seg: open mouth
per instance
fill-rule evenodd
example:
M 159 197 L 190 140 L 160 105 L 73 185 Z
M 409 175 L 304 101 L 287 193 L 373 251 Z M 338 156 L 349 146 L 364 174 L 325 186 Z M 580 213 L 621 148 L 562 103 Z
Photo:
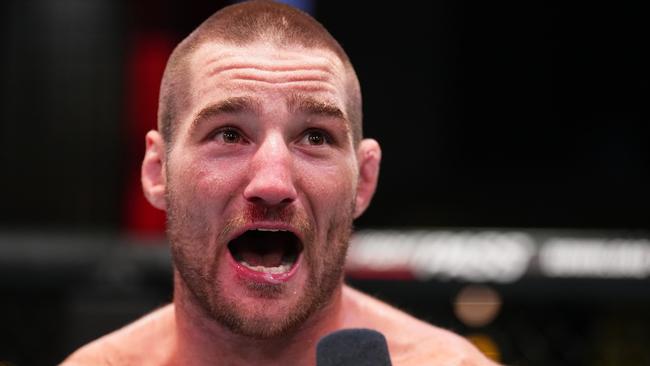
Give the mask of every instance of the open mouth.
M 233 258 L 243 266 L 251 270 L 264 273 L 276 274 L 280 274 L 289 272 L 295 264 L 303 248 L 302 244 L 298 237 L 293 233 L 289 231 L 270 229 L 256 229 L 247 231 L 234 239 L 228 244 L 228 248 Z

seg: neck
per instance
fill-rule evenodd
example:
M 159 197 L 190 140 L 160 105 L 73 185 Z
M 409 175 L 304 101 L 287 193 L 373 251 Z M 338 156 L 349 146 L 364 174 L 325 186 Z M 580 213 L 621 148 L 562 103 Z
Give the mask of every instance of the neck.
M 213 365 L 217 362 L 224 365 L 315 365 L 316 342 L 323 336 L 341 327 L 344 320 L 342 313 L 342 284 L 337 288 L 329 302 L 313 314 L 299 327 L 279 337 L 263 339 L 253 338 L 234 333 L 209 316 L 196 301 L 176 274 L 174 284 L 174 298 L 176 325 L 177 343 L 174 363 L 186 365 Z

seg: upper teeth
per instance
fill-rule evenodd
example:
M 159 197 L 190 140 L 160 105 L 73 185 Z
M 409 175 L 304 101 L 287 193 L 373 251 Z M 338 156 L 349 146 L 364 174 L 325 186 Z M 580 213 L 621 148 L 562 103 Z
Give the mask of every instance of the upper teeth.
M 258 228 L 255 230 L 260 231 L 274 232 L 283 231 L 287 231 L 285 230 L 278 229 L 262 228 Z

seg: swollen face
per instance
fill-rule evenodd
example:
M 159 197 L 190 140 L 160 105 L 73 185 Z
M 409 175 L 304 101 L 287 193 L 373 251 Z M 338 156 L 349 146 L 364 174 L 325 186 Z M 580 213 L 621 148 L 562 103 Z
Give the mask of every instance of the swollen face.
M 326 51 L 316 50 L 277 48 L 262 44 L 243 47 L 227 47 L 211 44 L 198 49 L 190 62 L 192 91 L 191 104 L 182 119 L 166 159 L 168 230 L 175 266 L 188 299 L 219 323 L 236 333 L 259 338 L 278 336 L 296 328 L 327 303 L 341 283 L 343 266 L 352 224 L 358 170 L 351 132 L 344 107 L 347 99 L 345 69 L 336 56 Z

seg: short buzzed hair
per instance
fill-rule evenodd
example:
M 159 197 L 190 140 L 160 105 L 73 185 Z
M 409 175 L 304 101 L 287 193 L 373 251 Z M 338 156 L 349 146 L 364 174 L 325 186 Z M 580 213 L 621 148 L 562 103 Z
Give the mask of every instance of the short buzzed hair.
M 160 92 L 158 116 L 158 127 L 166 143 L 170 146 L 178 124 L 177 120 L 183 105 L 187 105 L 189 94 L 189 57 L 203 44 L 213 42 L 239 46 L 249 45 L 257 41 L 266 41 L 279 46 L 301 46 L 306 48 L 330 50 L 342 61 L 347 73 L 347 89 L 348 99 L 345 106 L 355 146 L 362 138 L 362 107 L 360 86 L 352 65 L 347 55 L 341 46 L 321 24 L 309 15 L 290 6 L 270 1 L 261 0 L 241 3 L 225 7 L 208 18 L 175 48 L 168 61 L 163 76 Z

